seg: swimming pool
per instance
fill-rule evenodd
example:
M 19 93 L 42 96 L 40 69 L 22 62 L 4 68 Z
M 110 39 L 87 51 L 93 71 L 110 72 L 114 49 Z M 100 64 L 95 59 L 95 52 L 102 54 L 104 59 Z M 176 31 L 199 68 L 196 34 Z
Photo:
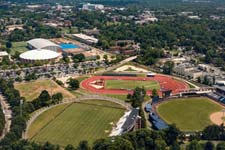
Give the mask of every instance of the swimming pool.
M 60 44 L 60 47 L 64 50 L 68 49 L 72 49 L 79 48 L 79 46 L 72 44 L 68 43 L 70 44 L 64 43 Z

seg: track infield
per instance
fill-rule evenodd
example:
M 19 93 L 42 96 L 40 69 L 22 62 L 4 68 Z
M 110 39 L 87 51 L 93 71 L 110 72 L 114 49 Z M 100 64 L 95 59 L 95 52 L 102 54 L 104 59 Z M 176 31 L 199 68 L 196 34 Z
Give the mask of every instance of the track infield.
M 70 144 L 77 146 L 81 140 L 87 140 L 91 144 L 98 139 L 107 137 L 109 135 L 113 125 L 116 124 L 120 117 L 122 117 L 126 109 L 122 109 L 120 105 L 111 102 L 105 101 L 92 100 L 90 101 L 85 101 L 81 103 L 76 103 L 70 104 L 60 105 L 49 110 L 43 113 L 33 122 L 28 131 L 29 138 L 34 141 L 41 143 L 48 141 L 54 144 L 57 144 L 63 146 Z
M 169 124 L 175 123 L 178 128 L 183 131 L 200 131 L 204 129 L 204 128 L 212 123 L 210 119 L 210 115 L 215 112 L 217 112 L 223 109 L 223 107 L 215 102 L 214 102 L 208 98 L 204 97 L 199 97 L 201 98 L 187 98 L 173 99 L 160 103 L 157 107 L 157 111 L 161 118 Z
M 135 89 L 137 87 L 143 87 L 147 90 L 151 90 L 155 89 L 159 90 L 160 89 L 160 85 L 156 81 L 152 80 L 143 81 L 135 80 L 130 81 L 128 80 L 106 80 L 105 83 L 105 88 L 108 89 Z

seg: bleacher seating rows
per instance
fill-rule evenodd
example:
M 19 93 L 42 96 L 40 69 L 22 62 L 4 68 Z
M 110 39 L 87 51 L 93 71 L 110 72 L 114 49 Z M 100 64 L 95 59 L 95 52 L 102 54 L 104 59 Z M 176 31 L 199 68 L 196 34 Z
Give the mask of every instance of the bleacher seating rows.
M 153 125 L 156 129 L 160 130 L 168 128 L 168 126 L 158 115 L 153 112 L 152 111 L 149 115 L 149 118 L 153 124 Z
M 208 93 L 207 96 L 221 103 L 225 104 L 225 96 L 221 96 L 221 95 L 215 92 L 211 92 L 213 93 Z

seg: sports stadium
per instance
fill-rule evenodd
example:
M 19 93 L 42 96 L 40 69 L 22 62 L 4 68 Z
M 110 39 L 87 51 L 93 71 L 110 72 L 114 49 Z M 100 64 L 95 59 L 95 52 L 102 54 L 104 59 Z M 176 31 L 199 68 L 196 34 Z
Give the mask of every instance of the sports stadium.
M 161 96 L 164 91 L 170 91 L 174 95 L 178 94 L 179 92 L 183 90 L 187 90 L 189 88 L 188 84 L 183 81 L 176 79 L 172 77 L 159 74 L 158 74 L 151 77 L 139 77 L 119 76 L 94 76 L 87 79 L 80 83 L 82 87 L 90 92 L 102 94 L 124 94 L 122 95 L 128 94 L 132 94 L 134 88 L 137 87 L 145 87 L 148 95 L 151 95 L 153 89 L 156 89 Z

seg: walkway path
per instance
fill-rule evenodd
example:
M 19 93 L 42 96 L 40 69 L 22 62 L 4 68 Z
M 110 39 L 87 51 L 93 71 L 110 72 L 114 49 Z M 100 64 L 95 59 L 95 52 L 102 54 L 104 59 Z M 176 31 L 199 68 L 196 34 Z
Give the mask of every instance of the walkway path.
M 12 112 L 10 109 L 10 106 L 9 105 L 3 96 L 0 94 L 0 101 L 3 113 L 4 113 L 5 119 L 5 124 L 2 135 L 0 136 L 0 140 L 4 138 L 6 134 L 10 131 L 11 122 Z

